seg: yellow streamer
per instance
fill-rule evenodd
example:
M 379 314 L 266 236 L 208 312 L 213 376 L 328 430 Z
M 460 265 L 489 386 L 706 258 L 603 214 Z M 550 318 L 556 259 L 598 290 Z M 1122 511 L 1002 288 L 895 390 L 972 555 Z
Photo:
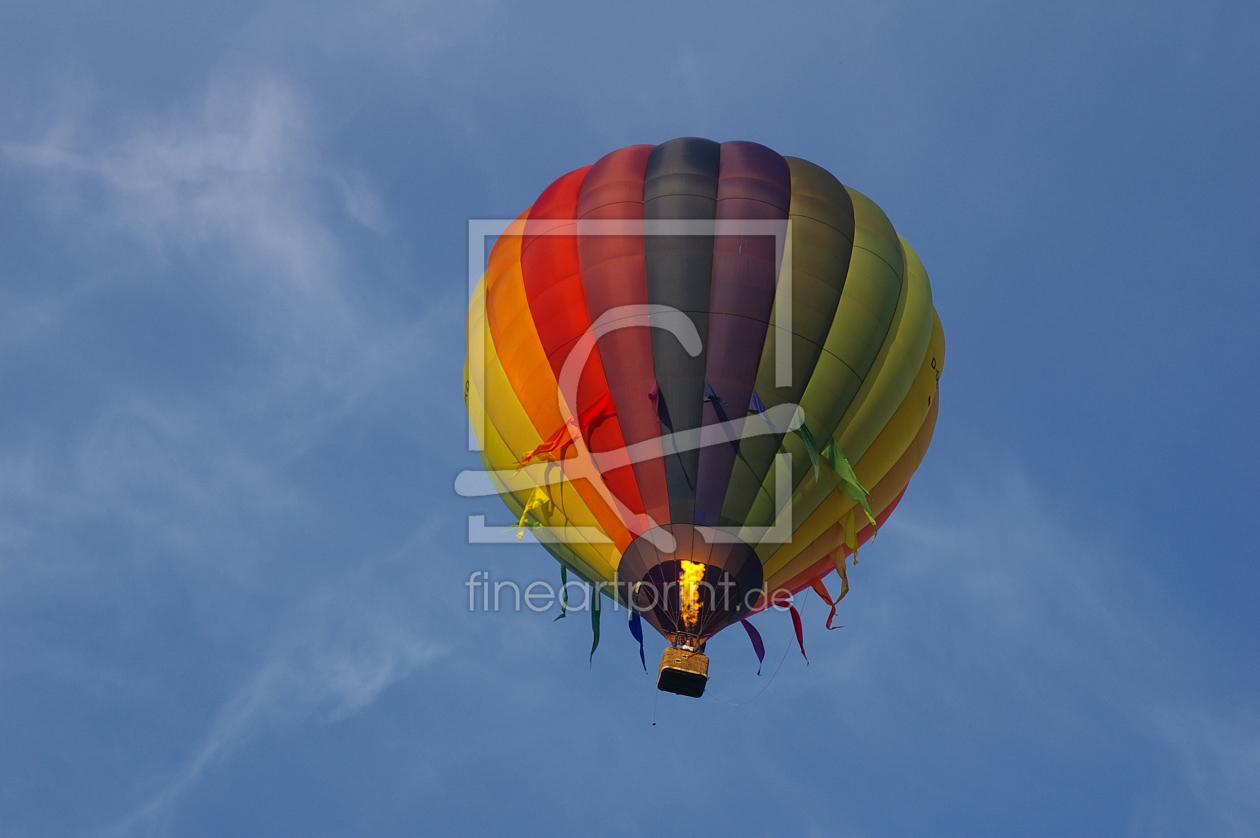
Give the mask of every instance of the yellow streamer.
M 844 516 L 844 531 L 845 545 L 849 548 L 853 555 L 854 559 L 854 565 L 858 564 L 857 554 L 856 531 L 854 511 L 852 509 Z
M 841 582 L 841 591 L 836 601 L 842 600 L 847 594 L 849 590 L 849 584 L 847 576 L 847 571 L 844 554 L 842 550 L 836 550 L 831 555 L 832 560 Z
M 550 499 L 540 486 L 534 490 L 524 508 L 518 523 L 518 541 L 522 540 L 527 517 L 532 510 L 538 509 L 550 503 Z

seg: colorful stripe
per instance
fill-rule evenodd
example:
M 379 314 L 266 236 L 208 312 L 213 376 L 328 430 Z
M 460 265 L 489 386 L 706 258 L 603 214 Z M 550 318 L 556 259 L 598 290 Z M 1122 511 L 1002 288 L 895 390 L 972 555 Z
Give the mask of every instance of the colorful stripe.
M 683 138 L 655 146 L 629 146 L 556 179 L 496 242 L 469 310 L 470 340 L 484 334 L 484 370 L 465 369 L 469 412 L 485 410 L 482 459 L 509 510 L 534 530 L 549 551 L 588 581 L 612 581 L 625 550 L 654 527 L 689 524 L 737 531 L 755 550 L 769 585 L 798 591 L 831 571 L 833 555 L 846 553 L 844 522 L 856 503 L 838 490 L 835 473 L 824 463 L 815 475 L 802 431 L 768 431 L 761 419 L 745 422 L 750 406 L 800 405 L 807 434 L 844 452 L 880 523 L 893 511 L 926 451 L 935 423 L 945 341 L 922 264 L 876 204 L 820 167 L 752 143 Z M 791 539 L 753 536 L 783 519 L 775 497 L 779 453 L 791 453 Z M 774 235 L 715 234 L 725 223 L 769 222 L 788 232 L 780 262 Z M 667 327 L 668 310 L 685 314 L 699 339 L 699 352 Z M 639 227 L 673 220 L 702 223 L 695 235 Z M 581 225 L 625 221 L 624 229 L 583 234 Z M 693 530 L 682 552 L 709 554 Z M 858 545 L 875 532 L 859 512 Z M 791 352 L 786 381 L 780 352 Z M 707 434 L 703 446 L 684 437 Z

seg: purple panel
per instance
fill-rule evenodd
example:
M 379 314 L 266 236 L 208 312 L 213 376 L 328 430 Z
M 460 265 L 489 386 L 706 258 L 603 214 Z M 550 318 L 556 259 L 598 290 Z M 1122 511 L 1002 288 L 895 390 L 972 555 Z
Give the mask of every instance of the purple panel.
M 704 425 L 734 420 L 730 444 L 716 444 L 700 450 L 694 523 L 716 527 L 725 498 L 743 424 L 753 390 L 772 309 L 778 270 L 775 239 L 769 235 L 755 236 L 722 236 L 715 238 L 712 276 L 705 379 L 725 404 L 708 401 L 704 406 Z M 771 220 L 787 223 L 792 184 L 787 162 L 775 151 L 750 141 L 722 143 L 716 217 L 718 221 L 740 219 Z

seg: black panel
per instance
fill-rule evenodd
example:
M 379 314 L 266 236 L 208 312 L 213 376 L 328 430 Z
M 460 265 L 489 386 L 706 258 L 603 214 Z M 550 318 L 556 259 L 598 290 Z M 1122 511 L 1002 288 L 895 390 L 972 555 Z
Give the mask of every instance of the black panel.
M 649 157 L 644 186 L 644 220 L 715 219 L 719 176 L 720 144 L 701 138 L 679 138 L 657 146 Z M 713 236 L 644 236 L 648 303 L 667 305 L 687 313 L 698 330 L 703 346 L 707 343 L 710 284 L 713 261 Z M 662 329 L 652 329 L 654 366 L 662 403 L 674 432 L 699 428 L 703 421 L 705 351 L 692 358 L 673 335 Z M 699 459 L 698 448 L 665 457 L 671 521 L 676 523 L 693 521 Z

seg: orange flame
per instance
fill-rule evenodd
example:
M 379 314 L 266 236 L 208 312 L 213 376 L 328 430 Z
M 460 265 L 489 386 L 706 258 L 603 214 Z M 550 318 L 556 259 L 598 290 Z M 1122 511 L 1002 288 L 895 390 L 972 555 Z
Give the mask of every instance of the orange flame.
M 681 617 L 686 627 L 693 630 L 698 622 L 700 606 L 700 597 L 699 584 L 705 574 L 706 564 L 683 560 L 681 562 L 682 571 L 680 583 Z

